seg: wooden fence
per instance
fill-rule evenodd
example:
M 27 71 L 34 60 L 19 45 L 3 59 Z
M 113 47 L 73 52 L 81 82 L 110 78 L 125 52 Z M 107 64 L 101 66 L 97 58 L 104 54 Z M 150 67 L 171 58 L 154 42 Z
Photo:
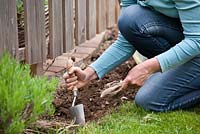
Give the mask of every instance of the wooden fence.
M 23 61 L 31 65 L 33 73 L 37 73 L 41 72 L 43 64 L 46 61 L 47 57 L 52 59 L 65 53 L 73 49 L 74 47 L 83 43 L 87 40 L 89 40 L 105 30 L 106 28 L 111 27 L 116 24 L 120 9 L 118 0 L 48 0 L 48 16 L 45 10 L 45 6 L 43 0 L 24 0 L 24 14 L 23 23 L 24 32 L 22 32 L 24 39 L 24 47 L 21 43 L 19 39 L 21 35 L 19 32 L 19 27 L 16 6 L 16 0 L 1 0 L 0 9 L 0 54 L 2 54 L 4 50 L 8 51 L 11 55 L 17 58 L 18 60 Z

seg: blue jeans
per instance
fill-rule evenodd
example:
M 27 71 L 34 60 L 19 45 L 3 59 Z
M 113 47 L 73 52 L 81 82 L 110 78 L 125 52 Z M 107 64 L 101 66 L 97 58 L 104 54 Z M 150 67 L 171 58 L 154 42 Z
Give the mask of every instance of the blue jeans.
M 135 101 L 137 105 L 142 107 L 147 110 L 149 110 L 161 112 L 179 109 L 182 109 L 190 107 L 200 102 L 200 56 L 198 56 L 183 65 L 176 68 L 163 73 L 156 73 L 151 76 L 139 90 L 135 97 Z M 119 20 L 119 28 L 122 35 L 143 55 L 149 58 L 151 58 L 166 51 L 184 39 L 183 30 L 179 19 L 171 18 L 161 14 L 147 7 L 143 7 L 139 5 L 133 5 L 124 9 L 124 10 Z

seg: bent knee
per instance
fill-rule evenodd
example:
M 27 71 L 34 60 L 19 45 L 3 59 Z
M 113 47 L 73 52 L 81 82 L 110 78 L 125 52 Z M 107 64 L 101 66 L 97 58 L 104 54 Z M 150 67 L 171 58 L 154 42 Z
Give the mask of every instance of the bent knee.
M 130 25 L 129 20 L 126 16 L 126 14 L 128 13 L 124 12 L 120 15 L 118 22 L 119 31 L 124 35 L 129 29 L 130 31 Z
M 129 32 L 133 32 L 135 29 L 137 32 L 138 26 L 138 25 L 140 22 L 138 21 L 141 16 L 140 17 L 140 12 L 142 12 L 142 9 L 140 5 L 134 5 L 130 6 L 126 8 L 122 11 L 122 13 L 119 18 L 118 23 L 119 29 L 122 34 L 128 33 Z
M 148 100 L 146 96 L 145 98 L 145 95 L 140 94 L 142 93 L 137 93 L 135 97 L 135 101 L 136 105 L 143 108 L 144 109 L 149 110 L 151 109 L 148 109 L 149 105 L 148 107 L 149 103 L 148 105 L 149 100 Z
M 166 111 L 165 107 L 162 106 L 162 104 L 160 104 L 159 100 L 155 100 L 155 96 L 150 96 L 147 94 L 141 93 L 143 92 L 138 92 L 135 97 L 135 101 L 136 105 L 148 111 L 162 112 Z

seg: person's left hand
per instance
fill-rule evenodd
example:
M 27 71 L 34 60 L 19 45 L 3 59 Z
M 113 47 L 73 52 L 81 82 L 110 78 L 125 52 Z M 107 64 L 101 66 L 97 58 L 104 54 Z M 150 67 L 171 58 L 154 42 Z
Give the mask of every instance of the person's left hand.
M 157 59 L 156 58 L 152 58 L 152 59 L 147 60 L 144 62 L 138 65 L 131 69 L 126 77 L 123 82 L 122 88 L 125 89 L 129 86 L 133 87 L 134 88 L 141 87 L 151 74 L 156 72 L 160 71 L 160 65 Z

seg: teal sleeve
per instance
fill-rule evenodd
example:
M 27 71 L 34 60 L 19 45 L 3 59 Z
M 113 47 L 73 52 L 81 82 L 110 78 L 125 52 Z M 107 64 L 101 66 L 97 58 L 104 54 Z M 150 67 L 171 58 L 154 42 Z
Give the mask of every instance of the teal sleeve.
M 105 74 L 109 72 L 113 69 L 127 60 L 132 56 L 135 51 L 134 47 L 119 33 L 119 37 L 118 38 L 102 55 L 93 63 L 89 66 L 92 67 L 94 69 L 99 78 L 102 78 Z
M 160 64 L 162 71 L 163 72 L 164 72 L 170 69 L 185 63 L 187 62 L 196 56 L 200 54 L 200 14 L 199 16 L 200 10 L 200 1 L 198 0 L 174 0 L 176 8 L 177 8 L 178 12 L 184 31 L 185 39 L 178 44 L 177 45 L 166 52 L 157 56 L 157 58 Z

